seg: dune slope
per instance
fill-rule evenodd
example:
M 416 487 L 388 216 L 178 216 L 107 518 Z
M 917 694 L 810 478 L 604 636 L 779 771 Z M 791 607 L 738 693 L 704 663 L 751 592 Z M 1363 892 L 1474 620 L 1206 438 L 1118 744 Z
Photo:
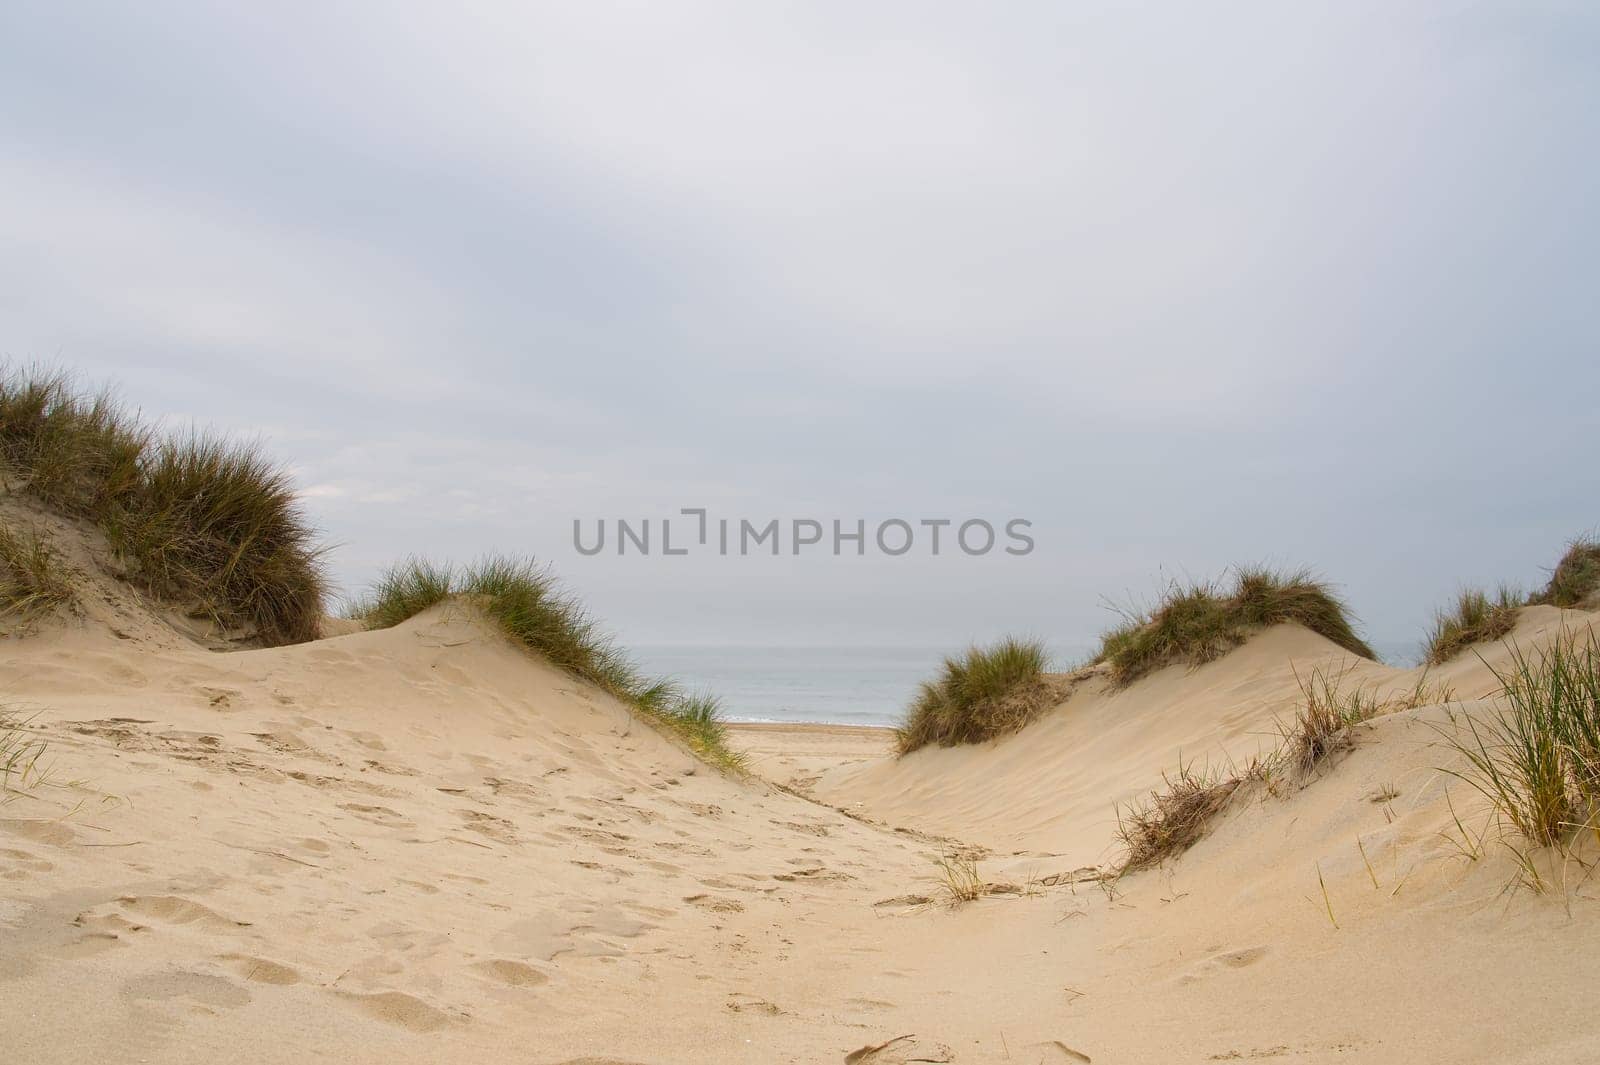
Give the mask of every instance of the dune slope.
M 1150 784 L 1177 752 L 1242 756 L 1294 694 L 1291 670 L 1329 653 L 1304 631 L 1276 630 L 1196 672 L 1164 671 L 1121 693 L 1085 689 L 1025 732 L 988 746 L 838 767 L 816 789 L 855 817 L 767 784 L 714 773 L 609 698 L 515 649 L 468 607 L 443 605 L 388 631 L 350 633 L 286 648 L 214 652 L 99 568 L 91 544 L 66 538 L 84 590 L 78 609 L 0 644 L 0 694 L 50 746 L 51 780 L 0 805 L 0 1038 L 16 1061 L 264 1061 L 625 1063 L 1213 1061 L 1567 1061 L 1600 1055 L 1588 994 L 1600 969 L 1592 884 L 1544 896 L 1502 891 L 1512 864 L 1492 851 L 1471 862 L 1450 848 L 1436 727 L 1448 727 L 1449 710 L 1427 706 L 1364 725 L 1355 748 L 1304 788 L 1235 802 L 1212 833 L 1176 864 L 1110 884 L 1086 869 L 1107 857 L 1112 802 Z M 942 854 L 974 856 L 985 880 L 1013 884 L 955 910 L 939 904 L 933 861 Z M 1462 698 L 1481 696 L 1486 672 L 1478 663 L 1451 666 Z M 1525 618 L 1523 636 L 1573 616 L 1551 612 Z M 1373 679 L 1403 685 L 1406 675 L 1368 664 Z

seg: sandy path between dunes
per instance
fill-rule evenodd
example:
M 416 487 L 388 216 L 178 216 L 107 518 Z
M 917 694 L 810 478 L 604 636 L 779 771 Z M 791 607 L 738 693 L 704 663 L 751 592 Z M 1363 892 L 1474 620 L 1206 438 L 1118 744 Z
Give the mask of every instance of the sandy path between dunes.
M 758 770 L 831 803 L 711 772 L 610 700 L 520 653 L 463 608 L 436 609 L 390 631 L 346 635 L 292 648 L 219 654 L 199 649 L 113 596 L 68 625 L 0 644 L 0 689 L 50 744 L 55 783 L 0 806 L 0 1042 L 16 1062 L 298 1062 L 741 1063 L 1333 1061 L 1534 1062 L 1600 1059 L 1590 993 L 1600 975 L 1594 884 L 1558 896 L 1498 895 L 1510 864 L 1495 853 L 1470 863 L 1450 851 L 1434 727 L 1448 720 L 1439 706 L 1384 718 L 1326 775 L 1281 797 L 1240 802 L 1183 862 L 1106 887 L 1066 875 L 1110 852 L 1105 782 L 1143 788 L 1182 744 L 1236 742 L 1289 699 L 1281 657 L 1325 654 L 1301 632 L 1274 633 L 1200 672 L 1167 671 L 1105 705 L 1078 696 L 1021 735 L 995 745 L 887 761 L 878 731 L 739 728 Z M 933 859 L 953 849 L 979 855 L 983 876 L 1023 888 L 953 910 L 934 902 Z

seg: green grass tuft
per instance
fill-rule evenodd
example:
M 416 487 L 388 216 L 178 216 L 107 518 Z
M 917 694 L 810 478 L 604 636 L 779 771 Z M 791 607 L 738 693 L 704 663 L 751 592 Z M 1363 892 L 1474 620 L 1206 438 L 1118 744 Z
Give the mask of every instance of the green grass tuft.
M 1464 714 L 1465 729 L 1442 731 L 1446 742 L 1464 759 L 1464 768 L 1444 770 L 1466 781 L 1488 799 L 1501 818 L 1537 846 L 1560 845 L 1580 829 L 1593 828 L 1600 813 L 1600 645 L 1591 631 L 1581 643 L 1576 634 L 1564 633 L 1532 657 L 1513 647 L 1510 667 L 1495 674 L 1502 687 L 1503 711 L 1483 720 Z
M 326 587 L 319 548 L 285 470 L 263 456 L 258 447 L 194 433 L 159 438 L 106 393 L 84 394 L 66 374 L 33 368 L 0 373 L 0 458 L 9 488 L 24 492 L 59 511 L 96 522 L 128 563 L 129 575 L 160 598 L 176 601 L 229 627 L 244 628 L 264 644 L 280 644 L 315 639 L 323 612 Z
M 1530 603 L 1567 608 L 1589 605 L 1600 591 L 1600 542 L 1591 537 L 1582 537 L 1570 543 L 1567 550 L 1556 566 L 1545 589 L 1530 599 Z
M 1478 589 L 1463 591 L 1452 610 L 1438 612 L 1427 643 L 1425 659 L 1429 665 L 1443 664 L 1473 644 L 1496 641 L 1507 635 L 1515 626 L 1518 609 L 1527 602 L 1525 597 L 1502 585 L 1494 599 Z
M 346 616 L 364 621 L 369 628 L 379 629 L 392 627 L 447 599 L 452 593 L 455 574 L 452 567 L 436 565 L 426 560 L 413 557 L 391 567 L 382 575 L 367 595 L 349 604 L 345 612 Z
M 1103 635 L 1097 662 L 1110 662 L 1116 683 L 1125 685 L 1173 661 L 1199 665 L 1224 655 L 1261 628 L 1287 622 L 1296 622 L 1364 658 L 1377 657 L 1355 631 L 1349 610 L 1324 582 L 1315 580 L 1308 571 L 1285 573 L 1254 567 L 1237 569 L 1231 590 L 1208 583 L 1173 585 L 1154 609 L 1129 616 L 1125 623 Z
M 76 597 L 72 583 L 58 556 L 34 529 L 22 531 L 0 523 L 0 617 L 18 618 L 24 627 L 32 620 L 58 607 L 73 602 Z
M 648 719 L 672 731 L 709 764 L 742 772 L 745 758 L 729 746 L 718 700 L 706 694 L 684 694 L 671 681 L 647 678 L 571 594 L 562 589 L 548 568 L 531 561 L 494 555 L 463 569 L 411 557 L 385 572 L 366 596 L 354 603 L 349 612 L 373 628 L 388 628 L 451 598 L 475 604 L 510 639 L 568 673 L 605 690 Z
M 897 731 L 898 748 L 902 755 L 929 744 L 948 746 L 980 742 L 1020 729 L 1060 698 L 1060 690 L 1044 674 L 1048 656 L 1041 642 L 1009 637 L 988 648 L 971 647 L 963 655 L 945 658 L 940 676 L 924 683 Z
M 653 700 L 647 697 L 635 699 L 635 706 L 666 725 L 684 739 L 691 749 L 707 761 L 726 769 L 742 772 L 745 768 L 745 758 L 729 746 L 720 702 L 716 697 L 706 694 L 696 694 L 669 699 Z M 647 696 L 660 682 L 643 692 Z

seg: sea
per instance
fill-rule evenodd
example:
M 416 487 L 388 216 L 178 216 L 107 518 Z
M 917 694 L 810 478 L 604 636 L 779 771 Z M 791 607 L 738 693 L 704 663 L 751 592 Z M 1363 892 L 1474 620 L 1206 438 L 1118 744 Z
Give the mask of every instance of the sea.
M 803 723 L 891 726 L 899 721 L 922 681 L 935 676 L 950 647 L 788 646 L 634 646 L 632 655 L 650 675 L 671 677 L 688 690 L 709 692 L 720 698 L 725 719 L 742 722 Z M 1052 669 L 1067 669 L 1090 658 L 1092 646 L 1050 646 Z M 1375 645 L 1385 661 L 1398 666 L 1415 665 L 1415 645 L 1392 642 Z

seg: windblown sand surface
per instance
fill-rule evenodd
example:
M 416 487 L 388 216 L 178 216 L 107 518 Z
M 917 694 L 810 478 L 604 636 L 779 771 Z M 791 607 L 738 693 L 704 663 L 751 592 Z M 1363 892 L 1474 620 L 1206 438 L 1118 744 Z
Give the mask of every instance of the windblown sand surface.
M 738 728 L 761 780 L 729 779 L 709 770 L 609 699 L 519 652 L 466 608 L 440 607 L 390 631 L 350 633 L 291 648 L 220 653 L 200 647 L 106 579 L 78 617 L 0 644 L 0 690 L 49 743 L 54 782 L 0 806 L 0 1045 L 16 1063 L 264 1061 L 604 1063 L 1177 1062 L 1563 1062 L 1600 1060 L 1600 912 L 1583 871 L 1548 895 L 1503 890 L 1515 871 L 1503 847 L 1470 862 L 1453 846 L 1437 728 L 1450 728 L 1450 710 L 1428 706 L 1376 719 L 1319 778 L 1234 803 L 1210 835 L 1173 865 L 1104 884 L 1095 873 L 1113 860 L 1114 805 L 1156 785 L 1179 759 L 1240 760 L 1270 744 L 1274 718 L 1293 709 L 1296 671 L 1349 659 L 1318 636 L 1285 626 L 1194 672 L 1173 666 L 1119 693 L 1093 677 L 1039 723 L 999 743 L 892 759 L 882 730 Z M 997 893 L 954 910 L 938 901 L 934 861 L 944 854 L 973 854 Z M 1495 684 L 1471 655 L 1434 675 L 1456 687 L 1458 715 Z M 1528 610 L 1517 637 L 1530 642 L 1592 617 Z M 1352 676 L 1401 688 L 1416 674 L 1360 662 Z M 1449 790 L 1464 819 L 1481 828 L 1484 808 L 1459 782 Z

